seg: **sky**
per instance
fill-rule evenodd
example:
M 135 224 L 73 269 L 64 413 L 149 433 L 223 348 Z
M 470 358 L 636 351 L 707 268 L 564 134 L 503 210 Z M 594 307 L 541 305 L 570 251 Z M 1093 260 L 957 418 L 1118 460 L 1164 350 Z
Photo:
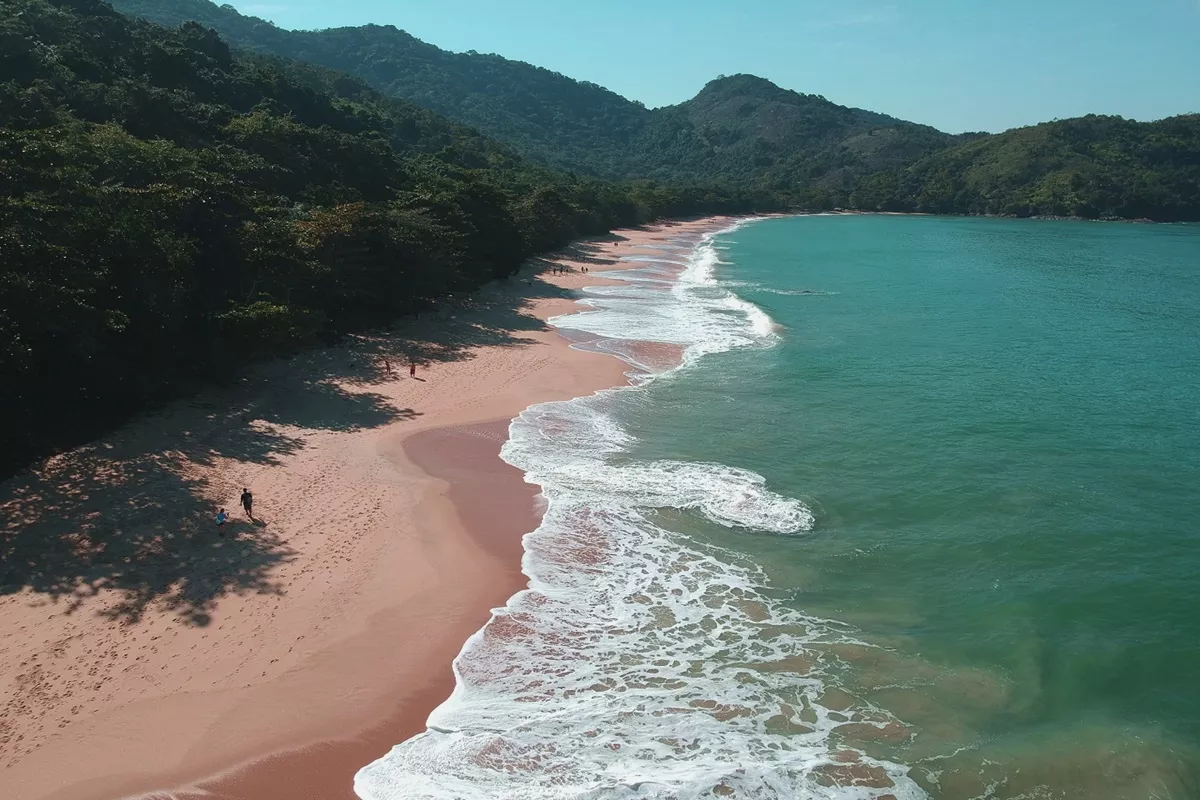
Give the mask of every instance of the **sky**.
M 784 87 L 954 132 L 991 131 L 1091 113 L 1116 114 L 1142 120 L 1200 111 L 1200 0 L 910 0 L 892 3 L 866 0 L 607 0 L 603 3 L 553 0 L 227 0 L 238 10 L 296 30 L 376 23 L 391 24 L 445 50 L 495 53 L 598 84 L 651 107 L 682 103 L 718 74 L 753 73 Z

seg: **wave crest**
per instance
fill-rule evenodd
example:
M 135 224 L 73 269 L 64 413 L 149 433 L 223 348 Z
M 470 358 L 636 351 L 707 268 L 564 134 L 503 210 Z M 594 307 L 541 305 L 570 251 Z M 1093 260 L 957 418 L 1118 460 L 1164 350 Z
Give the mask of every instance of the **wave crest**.
M 501 456 L 541 487 L 547 508 L 539 528 L 525 537 L 524 569 L 531 587 L 513 597 L 468 641 L 454 665 L 457 681 L 453 694 L 429 719 L 429 729 L 357 773 L 354 790 L 366 800 L 511 798 L 522 800 L 738 797 L 759 800 L 806 797 L 865 799 L 879 796 L 881 786 L 898 799 L 922 797 L 903 767 L 856 753 L 850 766 L 831 745 L 846 722 L 883 729 L 894 721 L 874 708 L 830 710 L 820 703 L 826 680 L 822 647 L 854 641 L 837 625 L 801 614 L 773 602 L 760 591 L 765 580 L 757 571 L 655 523 L 657 509 L 691 510 L 718 524 L 780 534 L 811 531 L 814 516 L 802 502 L 770 491 L 762 475 L 715 463 L 631 459 L 629 450 L 636 440 L 622 427 L 613 408 L 631 387 L 530 407 L 512 422 Z M 589 312 L 553 319 L 555 325 L 614 338 L 679 343 L 684 367 L 709 352 L 771 345 L 776 335 L 770 317 L 715 282 L 716 250 L 706 236 L 674 281 L 638 280 L 589 292 Z

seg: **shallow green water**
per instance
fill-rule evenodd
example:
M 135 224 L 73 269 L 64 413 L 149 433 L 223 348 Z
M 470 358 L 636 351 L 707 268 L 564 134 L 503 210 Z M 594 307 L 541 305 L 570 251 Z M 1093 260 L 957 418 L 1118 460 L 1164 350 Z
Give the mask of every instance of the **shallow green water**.
M 638 440 L 635 457 L 724 463 L 761 473 L 774 491 L 805 500 L 817 517 L 813 533 L 789 538 L 694 525 L 691 532 L 746 554 L 765 569 L 777 596 L 808 613 L 849 623 L 884 651 L 846 666 L 844 688 L 912 724 L 912 739 L 879 746 L 886 756 L 913 766 L 913 775 L 934 797 L 1199 797 L 1200 695 L 1200 227 L 869 216 L 787 218 L 749 226 L 719 239 L 726 263 L 717 274 L 742 297 L 765 309 L 781 328 L 776 348 L 719 353 L 648 387 L 625 423 Z

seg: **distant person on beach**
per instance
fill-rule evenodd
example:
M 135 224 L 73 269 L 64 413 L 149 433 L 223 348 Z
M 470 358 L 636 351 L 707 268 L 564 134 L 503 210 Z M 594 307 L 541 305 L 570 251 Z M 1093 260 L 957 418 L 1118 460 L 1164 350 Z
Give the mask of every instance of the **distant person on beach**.
M 386 374 L 391 375 L 392 373 L 390 364 L 390 360 L 384 357 L 383 362 Z
M 252 494 L 248 488 L 244 488 L 240 498 L 240 502 L 249 518 L 253 520 L 252 506 L 253 502 L 253 498 Z
M 416 376 L 416 366 L 415 361 L 410 361 L 410 368 L 409 372 L 411 378 Z
M 224 508 L 220 508 L 216 518 L 216 525 L 220 530 L 225 525 L 228 520 L 228 516 Z M 221 536 L 223 536 L 223 531 L 219 531 Z

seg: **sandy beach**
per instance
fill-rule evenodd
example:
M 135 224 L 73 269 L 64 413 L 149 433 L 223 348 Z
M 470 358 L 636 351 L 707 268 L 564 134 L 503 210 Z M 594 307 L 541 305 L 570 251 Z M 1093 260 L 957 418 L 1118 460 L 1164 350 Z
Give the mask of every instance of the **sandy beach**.
M 662 254 L 658 242 L 695 240 L 730 221 L 714 218 L 620 231 L 526 266 L 520 275 L 385 331 L 260 367 L 233 385 L 170 407 L 0 485 L 3 566 L 0 578 L 0 794 L 9 800 L 104 800 L 148 796 L 352 800 L 352 773 L 424 727 L 426 716 L 452 689 L 451 660 L 494 609 L 523 586 L 521 537 L 537 525 L 537 489 L 497 457 L 511 418 L 533 403 L 586 394 L 623 383 L 629 366 L 612 357 L 574 349 L 545 320 L 575 310 L 576 289 L 605 279 L 581 271 L 619 268 L 618 256 Z M 255 521 L 237 506 L 242 486 L 253 490 Z M 213 517 L 222 506 L 233 515 L 220 536 Z

